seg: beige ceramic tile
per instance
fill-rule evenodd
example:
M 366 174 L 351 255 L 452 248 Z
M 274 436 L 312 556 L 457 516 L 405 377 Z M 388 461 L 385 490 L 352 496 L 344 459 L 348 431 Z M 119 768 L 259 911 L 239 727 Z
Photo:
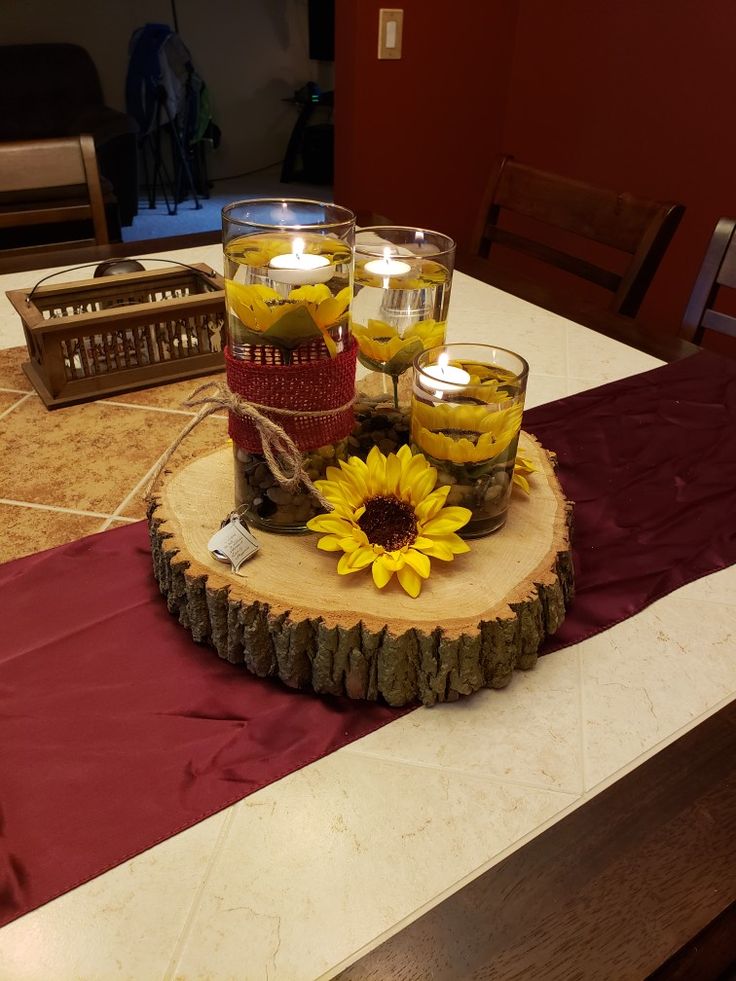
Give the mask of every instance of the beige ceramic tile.
M 586 788 L 592 788 L 736 693 L 736 606 L 686 599 L 677 591 L 636 616 L 587 641 L 580 649 L 582 661 L 585 770 Z
M 28 353 L 24 346 L 5 349 L 0 349 L 0 389 L 10 389 L 24 391 L 30 391 L 32 387 L 21 367 L 22 363 L 28 361 Z
M 216 861 L 173 974 L 178 981 L 201 979 L 314 979 L 452 885 L 573 802 L 572 796 L 509 786 L 462 775 L 400 765 L 338 752 L 244 800 L 237 808 L 230 835 Z
M 192 413 L 196 411 L 183 405 L 184 401 L 200 386 L 211 381 L 224 381 L 224 371 L 206 376 L 140 390 L 110 397 L 109 401 L 132 405 L 138 405 L 180 410 Z
M 678 592 L 678 597 L 696 600 L 701 600 L 736 605 L 736 564 L 725 569 L 694 581 L 681 588 Z M 703 616 L 708 616 L 708 608 L 704 607 Z
M 515 673 L 511 684 L 505 689 L 479 692 L 459 702 L 419 709 L 350 745 L 346 751 L 503 780 L 580 795 L 583 790 L 580 725 L 578 656 L 576 650 L 566 649 L 541 658 L 534 670 Z
M 535 373 L 530 371 L 525 405 L 527 409 L 565 397 L 568 393 L 568 386 L 565 378 L 556 376 Z
M 491 286 L 474 280 L 460 273 L 454 273 L 448 322 L 448 341 L 467 341 L 497 345 L 517 352 L 527 360 L 530 366 L 530 375 L 539 374 L 564 377 L 567 373 L 566 345 L 565 340 L 566 321 L 552 313 L 521 300 Z
M 4 562 L 45 549 L 52 548 L 94 533 L 100 529 L 105 519 L 100 517 L 85 516 L 37 508 L 31 508 L 0 503 L 0 562 Z
M 167 470 L 178 468 L 197 456 L 220 448 L 230 442 L 227 433 L 227 419 L 223 417 L 213 417 L 207 419 L 188 435 L 167 466 Z M 116 513 L 129 518 L 143 518 L 146 514 L 146 504 L 144 493 L 146 481 L 138 487 L 135 492 Z M 187 420 L 182 416 L 172 416 L 178 420 L 178 430 L 180 431 Z
M 163 978 L 202 882 L 228 821 L 228 812 L 222 812 L 12 923 L 0 930 L 0 976 L 8 981 L 146 981 L 158 981 Z
M 655 368 L 664 362 L 610 338 L 568 321 L 563 321 L 566 325 L 568 374 L 572 377 L 597 379 L 598 384 L 619 379 Z
M 71 508 L 77 510 L 111 513 L 133 489 L 180 430 L 183 417 L 175 414 L 110 406 L 103 403 L 90 403 L 49 412 L 34 395 L 0 421 L 0 445 L 5 459 L 0 476 L 0 498 Z

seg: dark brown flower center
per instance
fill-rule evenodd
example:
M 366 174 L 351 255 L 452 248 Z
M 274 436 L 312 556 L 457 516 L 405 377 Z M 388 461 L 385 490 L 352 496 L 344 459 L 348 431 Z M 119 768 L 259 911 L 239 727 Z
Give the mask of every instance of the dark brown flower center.
M 365 511 L 358 521 L 358 525 L 365 534 L 371 544 L 382 546 L 387 551 L 397 550 L 406 545 L 412 544 L 417 539 L 417 522 L 413 507 L 408 503 L 400 500 L 394 496 L 377 496 L 365 502 Z
M 457 439 L 464 438 L 469 440 L 475 445 L 482 434 L 476 431 L 456 429 L 441 429 L 436 432 L 456 440 Z

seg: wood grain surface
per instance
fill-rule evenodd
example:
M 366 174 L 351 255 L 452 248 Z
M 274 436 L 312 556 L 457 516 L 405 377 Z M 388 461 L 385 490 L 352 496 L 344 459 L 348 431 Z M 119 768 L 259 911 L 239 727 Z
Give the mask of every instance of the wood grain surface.
M 232 451 L 226 448 L 198 458 L 169 474 L 157 490 L 148 516 L 155 573 L 169 608 L 191 632 L 195 640 L 213 645 L 221 657 L 242 664 L 257 676 L 276 676 L 291 687 L 372 700 L 382 696 L 389 705 L 400 706 L 420 699 L 425 704 L 456 699 L 484 687 L 502 687 L 510 681 L 514 668 L 533 668 L 541 642 L 559 627 L 574 589 L 569 537 L 571 506 L 565 499 L 550 457 L 534 437 L 521 433 L 520 445 L 537 470 L 530 478 L 531 494 L 514 491 L 506 525 L 494 534 L 472 541 L 470 551 L 449 563 L 436 561 L 419 597 L 411 599 L 395 581 L 380 591 L 374 588 L 368 573 L 338 576 L 335 555 L 317 550 L 315 537 L 257 532 L 262 547 L 237 576 L 211 556 L 207 543 L 234 505 Z
M 344 981 L 486 979 L 564 981 L 626 981 L 645 978 L 659 969 L 658 980 L 681 978 L 703 981 L 718 978 L 726 965 L 736 961 L 736 917 L 731 911 L 736 889 L 736 701 L 695 728 L 378 947 L 338 976 Z

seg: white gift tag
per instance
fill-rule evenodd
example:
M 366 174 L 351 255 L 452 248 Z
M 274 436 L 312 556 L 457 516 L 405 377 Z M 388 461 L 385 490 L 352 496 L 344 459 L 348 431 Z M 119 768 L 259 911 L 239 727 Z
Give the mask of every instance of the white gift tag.
M 211 537 L 208 543 L 208 548 L 218 561 L 229 562 L 235 574 L 239 574 L 240 567 L 255 554 L 259 547 L 259 542 L 240 522 L 237 517 L 231 519 Z

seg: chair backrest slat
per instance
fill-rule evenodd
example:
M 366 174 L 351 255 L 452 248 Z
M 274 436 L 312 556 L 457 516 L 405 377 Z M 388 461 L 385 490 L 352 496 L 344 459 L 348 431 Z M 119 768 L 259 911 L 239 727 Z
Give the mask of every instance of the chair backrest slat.
M 99 171 L 92 137 L 87 134 L 75 137 L 0 143 L 0 192 L 19 192 L 80 186 L 86 189 L 86 200 L 70 202 L 66 210 L 82 208 L 93 224 L 94 240 L 97 244 L 107 244 L 109 240 Z M 24 201 L 17 209 L 24 212 L 24 224 L 68 221 L 63 202 L 52 205 L 43 201 L 33 202 Z M 3 225 L 8 228 L 12 223 L 13 205 L 3 205 Z
M 503 157 L 487 193 L 475 241 L 475 252 L 486 259 L 494 243 L 504 244 L 606 288 L 614 294 L 611 305 L 615 312 L 629 316 L 635 315 L 684 211 L 681 205 L 640 199 L 629 193 L 610 190 L 537 169 L 517 162 L 510 157 Z M 498 226 L 504 212 L 512 213 L 607 247 L 630 257 L 623 275 L 550 245 L 542 245 L 525 236 L 508 237 L 509 231 Z
M 681 335 L 697 344 L 701 344 L 706 329 L 736 337 L 736 317 L 713 309 L 721 287 L 736 289 L 736 219 L 725 217 L 719 220 L 713 233 L 685 311 Z
M 69 186 L 87 183 L 81 146 L 78 140 L 49 139 L 35 142 L 27 141 L 6 143 L 0 147 L 0 191 L 18 191 Z

